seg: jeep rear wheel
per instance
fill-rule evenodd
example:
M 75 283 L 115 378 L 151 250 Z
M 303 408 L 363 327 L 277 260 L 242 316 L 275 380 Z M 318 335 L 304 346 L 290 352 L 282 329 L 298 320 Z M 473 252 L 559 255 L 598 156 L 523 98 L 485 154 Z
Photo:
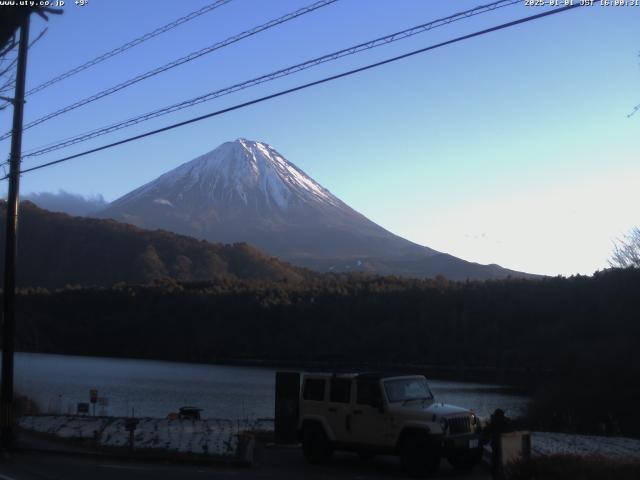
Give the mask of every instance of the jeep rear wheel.
M 423 478 L 435 474 L 439 467 L 441 457 L 439 445 L 434 441 L 424 432 L 413 432 L 405 435 L 400 445 L 400 456 L 402 464 L 404 468 L 410 476 Z
M 302 439 L 302 447 L 304 456 L 308 463 L 313 464 L 319 464 L 326 463 L 332 455 L 332 448 L 328 439 L 324 431 L 320 425 L 312 424 L 304 427 Z

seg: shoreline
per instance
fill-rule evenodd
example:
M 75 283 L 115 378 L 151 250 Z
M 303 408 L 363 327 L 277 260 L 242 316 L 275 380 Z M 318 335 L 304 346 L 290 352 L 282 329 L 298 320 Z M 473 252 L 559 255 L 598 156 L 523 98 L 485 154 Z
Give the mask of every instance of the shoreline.
M 535 372 L 525 369 L 513 369 L 498 371 L 493 367 L 473 366 L 431 365 L 419 364 L 358 362 L 318 361 L 304 361 L 281 359 L 227 358 L 208 361 L 151 357 L 144 356 L 138 357 L 95 355 L 79 353 L 66 353 L 43 351 L 17 351 L 16 354 L 35 355 L 57 355 L 65 357 L 94 358 L 174 363 L 218 366 L 247 367 L 270 369 L 283 369 L 303 372 L 307 371 L 342 372 L 358 371 L 363 372 L 379 371 L 386 372 L 401 372 L 409 374 L 424 374 L 428 379 L 483 384 L 484 388 L 490 388 L 505 394 L 522 395 L 528 395 L 534 390 L 542 376 L 548 377 L 551 372 Z M 529 382 L 524 382 L 525 377 Z

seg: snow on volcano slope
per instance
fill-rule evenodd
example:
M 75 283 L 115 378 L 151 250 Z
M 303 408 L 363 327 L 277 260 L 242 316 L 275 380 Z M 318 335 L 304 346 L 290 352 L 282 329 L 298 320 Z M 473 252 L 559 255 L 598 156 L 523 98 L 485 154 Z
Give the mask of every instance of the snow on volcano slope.
M 110 207 L 116 207 L 147 198 L 151 196 L 159 203 L 174 204 L 171 200 L 163 197 L 171 197 L 178 202 L 184 198 L 184 192 L 195 190 L 201 195 L 203 200 L 232 199 L 240 200 L 247 206 L 252 197 L 258 196 L 270 206 L 285 210 L 294 202 L 317 203 L 339 208 L 347 206 L 294 165 L 286 160 L 270 146 L 264 143 L 239 139 L 234 142 L 226 142 L 216 149 L 180 166 L 114 202 Z

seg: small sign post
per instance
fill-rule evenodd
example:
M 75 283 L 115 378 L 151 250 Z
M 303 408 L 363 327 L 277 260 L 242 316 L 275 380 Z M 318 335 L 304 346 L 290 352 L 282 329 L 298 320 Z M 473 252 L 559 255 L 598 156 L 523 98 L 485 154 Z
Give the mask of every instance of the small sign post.
M 92 405 L 93 412 L 93 416 L 95 416 L 95 407 L 98 400 L 98 390 L 96 389 L 91 389 L 90 392 L 90 402 Z
M 139 419 L 132 417 L 125 419 L 125 430 L 129 432 L 129 443 L 130 451 L 133 453 L 135 446 L 135 431 L 137 426 L 139 422 Z
M 101 407 L 100 412 L 99 411 L 100 416 L 106 416 L 107 414 L 107 408 L 109 404 L 109 401 L 107 397 L 99 397 L 97 402 L 100 407 Z

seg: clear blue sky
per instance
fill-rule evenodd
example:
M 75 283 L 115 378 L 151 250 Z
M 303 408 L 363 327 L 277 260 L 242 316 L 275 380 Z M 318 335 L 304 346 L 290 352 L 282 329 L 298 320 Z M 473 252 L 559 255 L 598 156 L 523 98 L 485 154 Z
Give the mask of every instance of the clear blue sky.
M 473 261 L 544 274 L 590 273 L 605 266 L 614 239 L 639 223 L 640 187 L 640 115 L 625 117 L 640 100 L 640 7 L 596 7 L 582 8 L 453 45 L 371 71 L 24 176 L 21 193 L 64 190 L 85 195 L 102 194 L 110 201 L 176 166 L 239 136 L 267 142 L 348 204 L 391 231 L 416 242 Z M 335 4 L 197 60 L 25 132 L 26 150 L 367 40 L 472 7 L 489 1 L 417 0 L 340 0 Z M 235 0 L 229 4 L 29 98 L 24 119 L 28 121 L 204 46 L 313 2 L 296 0 Z M 209 0 L 167 1 L 91 0 L 82 8 L 67 0 L 64 16 L 51 18 L 46 36 L 29 53 L 28 88 L 206 4 Z M 463 21 L 174 114 L 69 149 L 26 161 L 28 166 L 214 110 L 542 10 L 522 4 Z M 2 132 L 10 128 L 10 110 L 0 113 Z M 32 38 L 47 24 L 34 16 Z M 0 143 L 1 155 L 8 151 L 8 141 Z

